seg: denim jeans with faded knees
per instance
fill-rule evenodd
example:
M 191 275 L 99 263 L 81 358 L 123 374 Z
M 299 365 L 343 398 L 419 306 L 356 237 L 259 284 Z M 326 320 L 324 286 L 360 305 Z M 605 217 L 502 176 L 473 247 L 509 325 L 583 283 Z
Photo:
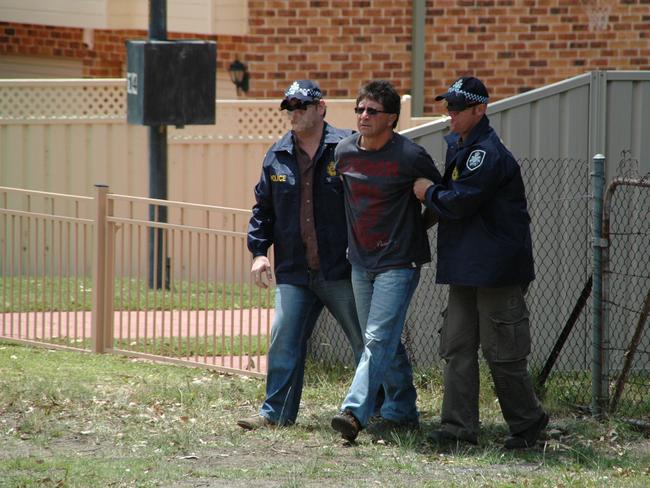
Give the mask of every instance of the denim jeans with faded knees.
M 401 338 L 407 312 L 411 299 L 419 281 L 420 268 L 402 268 L 373 273 L 353 266 L 352 281 L 360 323 L 365 335 L 365 349 L 356 370 L 352 384 L 342 405 L 342 409 L 350 410 L 364 428 L 373 412 L 374 400 L 381 385 L 383 385 L 385 397 L 381 410 L 381 417 L 398 422 L 415 422 L 419 419 L 416 404 L 417 395 L 413 382 L 412 368 Z
M 349 280 L 325 281 L 320 272 L 310 272 L 310 286 L 302 286 L 279 284 L 276 288 L 275 309 L 268 359 L 266 390 L 266 397 L 260 409 L 260 415 L 280 425 L 293 424 L 297 418 L 303 385 L 305 362 L 308 342 L 320 313 L 325 305 L 340 324 L 352 348 L 355 360 L 358 361 L 363 351 L 363 337 L 357 315 L 351 284 Z

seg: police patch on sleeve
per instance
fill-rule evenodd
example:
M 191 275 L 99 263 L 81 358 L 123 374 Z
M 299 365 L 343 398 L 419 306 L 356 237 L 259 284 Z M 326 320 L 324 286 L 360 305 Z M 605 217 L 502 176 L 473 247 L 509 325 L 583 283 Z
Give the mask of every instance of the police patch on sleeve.
M 478 169 L 483 163 L 485 156 L 485 151 L 481 150 L 473 150 L 470 154 L 466 162 L 466 167 L 471 171 Z

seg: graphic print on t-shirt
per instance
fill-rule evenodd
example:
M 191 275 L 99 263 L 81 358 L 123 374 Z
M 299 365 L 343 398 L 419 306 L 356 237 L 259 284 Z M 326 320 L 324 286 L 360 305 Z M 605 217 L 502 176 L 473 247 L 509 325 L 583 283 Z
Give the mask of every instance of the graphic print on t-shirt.
M 353 158 L 348 158 L 340 162 L 340 172 L 346 175 L 349 186 L 349 193 L 350 203 L 354 210 L 354 218 L 351 223 L 352 231 L 357 244 L 364 250 L 369 251 L 377 250 L 390 244 L 390 226 L 381 220 L 391 213 L 385 204 L 390 200 L 384 191 L 381 181 L 387 178 L 398 176 L 399 163 L 391 161 L 376 161 Z

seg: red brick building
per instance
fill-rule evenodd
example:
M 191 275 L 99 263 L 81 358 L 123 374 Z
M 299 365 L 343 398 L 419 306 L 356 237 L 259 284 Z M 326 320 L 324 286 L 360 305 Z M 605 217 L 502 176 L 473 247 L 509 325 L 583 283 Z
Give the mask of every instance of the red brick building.
M 596 69 L 650 70 L 650 0 L 427 0 L 424 39 L 424 113 L 429 114 L 440 110 L 433 102 L 434 94 L 444 90 L 457 76 L 471 74 L 482 78 L 491 90 L 492 101 Z M 374 78 L 390 79 L 403 94 L 411 90 L 411 53 L 414 0 L 248 0 L 248 32 L 244 35 L 203 35 L 169 32 L 169 39 L 188 38 L 211 39 L 217 41 L 218 65 L 222 73 L 236 57 L 247 65 L 250 76 L 249 97 L 277 97 L 289 80 L 307 77 L 317 79 L 329 97 L 353 97 L 361 83 Z M 145 30 L 92 30 L 92 42 L 84 40 L 84 29 L 0 22 L 0 56 L 31 56 L 82 60 L 83 77 L 123 77 L 125 69 L 125 40 L 148 36 Z

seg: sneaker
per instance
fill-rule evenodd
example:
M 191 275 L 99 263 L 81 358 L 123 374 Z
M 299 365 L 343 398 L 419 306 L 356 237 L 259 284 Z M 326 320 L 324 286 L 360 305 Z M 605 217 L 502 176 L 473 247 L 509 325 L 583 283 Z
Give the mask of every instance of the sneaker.
M 438 447 L 449 447 L 456 446 L 462 443 L 466 443 L 474 445 L 478 444 L 477 439 L 468 437 L 461 436 L 457 436 L 448 431 L 442 430 L 434 430 L 427 435 L 427 440 L 432 444 Z
M 359 422 L 349 410 L 344 410 L 332 418 L 331 423 L 332 428 L 337 431 L 340 432 L 343 438 L 350 442 L 354 441 L 361 430 L 361 426 Z
M 273 422 L 266 417 L 259 415 L 258 415 L 245 419 L 241 419 L 237 421 L 237 425 L 243 429 L 248 430 L 255 430 L 261 428 L 276 426 L 276 423 Z
M 532 447 L 535 445 L 541 434 L 548 424 L 549 420 L 549 416 L 545 412 L 538 420 L 525 430 L 519 433 L 510 435 L 505 441 L 504 446 L 507 449 L 524 449 Z

